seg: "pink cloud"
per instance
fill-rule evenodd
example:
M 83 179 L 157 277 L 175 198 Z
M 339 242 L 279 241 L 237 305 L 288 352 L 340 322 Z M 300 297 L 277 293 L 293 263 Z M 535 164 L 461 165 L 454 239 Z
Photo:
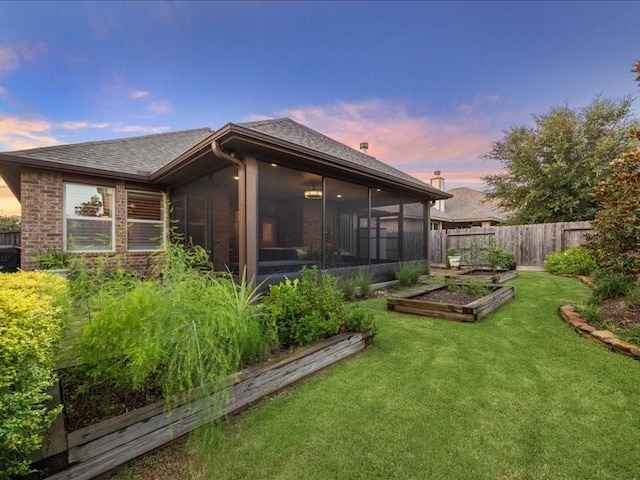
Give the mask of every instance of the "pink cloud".
M 25 119 L 14 117 L 4 117 L 0 119 L 0 149 L 5 150 L 17 150 L 54 145 L 59 144 L 59 140 L 51 135 L 52 124 L 46 120 L 38 119 Z
M 61 128 L 67 130 L 95 129 L 103 129 L 109 127 L 111 123 L 104 122 L 94 123 L 83 121 L 67 121 L 69 122 L 64 122 L 58 125 Z
M 141 90 L 133 90 L 130 94 L 130 98 L 136 100 L 145 99 L 149 97 L 150 96 L 150 92 Z
M 498 139 L 501 133 L 499 128 L 493 127 L 482 112 L 483 104 L 500 102 L 499 96 L 482 97 L 467 105 L 461 105 L 451 116 L 414 115 L 405 103 L 378 100 L 374 99 L 353 103 L 341 102 L 326 106 L 309 106 L 290 109 L 280 113 L 357 149 L 363 140 L 369 143 L 369 154 L 424 181 L 428 181 L 437 169 L 456 186 L 472 186 L 477 189 L 482 184 L 481 177 L 494 171 L 479 158 L 489 151 L 492 142 Z

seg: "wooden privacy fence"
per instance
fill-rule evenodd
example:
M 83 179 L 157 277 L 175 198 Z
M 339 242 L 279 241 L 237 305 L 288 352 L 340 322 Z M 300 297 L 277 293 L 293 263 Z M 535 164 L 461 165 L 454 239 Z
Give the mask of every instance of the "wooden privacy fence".
M 592 230 L 591 222 L 582 221 L 509 226 L 476 227 L 472 228 L 444 230 L 433 230 L 429 232 L 429 263 L 435 265 L 446 264 L 446 252 L 448 248 L 456 247 L 462 250 L 464 263 L 464 252 L 481 250 L 491 245 L 497 245 L 513 252 L 518 266 L 542 266 L 545 258 L 549 253 L 584 244 L 586 240 L 586 234 Z
M 5 245 L 20 246 L 21 231 L 12 231 L 10 232 L 0 232 L 0 245 Z

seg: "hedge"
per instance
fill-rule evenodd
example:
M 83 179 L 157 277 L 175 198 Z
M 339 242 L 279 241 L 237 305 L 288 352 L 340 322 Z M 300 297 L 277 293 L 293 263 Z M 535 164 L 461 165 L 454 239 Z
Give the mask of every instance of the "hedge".
M 0 273 L 0 466 L 0 480 L 29 472 L 30 454 L 40 448 L 43 434 L 60 410 L 48 410 L 45 404 L 49 398 L 48 389 L 55 382 L 54 359 L 68 314 L 68 297 L 66 280 L 55 275 L 41 272 Z

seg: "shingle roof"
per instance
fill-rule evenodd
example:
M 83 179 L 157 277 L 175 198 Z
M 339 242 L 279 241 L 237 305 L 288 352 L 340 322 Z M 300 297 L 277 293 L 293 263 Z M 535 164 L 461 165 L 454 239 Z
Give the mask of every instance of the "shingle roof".
M 434 208 L 430 209 L 432 218 L 445 221 L 452 222 L 478 221 L 485 220 L 504 221 L 505 217 L 502 213 L 494 211 L 493 209 L 472 199 L 475 198 L 479 199 L 484 198 L 484 193 L 475 191 L 478 195 L 465 191 L 456 193 L 456 189 L 452 189 L 447 193 L 451 193 L 455 196 L 444 201 L 444 212 Z M 472 189 L 463 189 L 467 191 Z
M 12 156 L 83 168 L 103 170 L 122 174 L 141 175 L 148 175 L 160 168 L 212 133 L 210 128 L 196 129 L 120 139 L 70 144 L 8 152 L 3 153 Z
M 374 157 L 363 153 L 288 118 L 280 118 L 251 122 L 239 123 L 240 126 L 266 134 L 288 142 L 297 145 L 347 161 L 361 167 L 401 179 L 418 187 L 431 189 L 430 185 L 380 161 Z

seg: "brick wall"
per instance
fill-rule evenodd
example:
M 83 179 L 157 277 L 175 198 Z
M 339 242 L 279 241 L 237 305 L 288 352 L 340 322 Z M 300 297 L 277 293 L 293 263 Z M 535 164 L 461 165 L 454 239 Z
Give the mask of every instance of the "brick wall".
M 23 271 L 37 269 L 38 265 L 34 258 L 38 253 L 48 250 L 63 250 L 63 177 L 62 173 L 28 168 L 23 168 L 21 172 L 21 204 L 22 208 L 21 263 Z M 107 255 L 113 265 L 119 264 L 126 269 L 145 275 L 149 273 L 154 261 L 152 254 L 145 252 L 126 252 L 126 189 L 123 181 L 118 181 L 115 186 L 115 215 L 116 223 L 115 254 L 75 253 L 86 258 L 94 258 Z M 87 179 L 87 183 L 102 185 L 104 181 Z

